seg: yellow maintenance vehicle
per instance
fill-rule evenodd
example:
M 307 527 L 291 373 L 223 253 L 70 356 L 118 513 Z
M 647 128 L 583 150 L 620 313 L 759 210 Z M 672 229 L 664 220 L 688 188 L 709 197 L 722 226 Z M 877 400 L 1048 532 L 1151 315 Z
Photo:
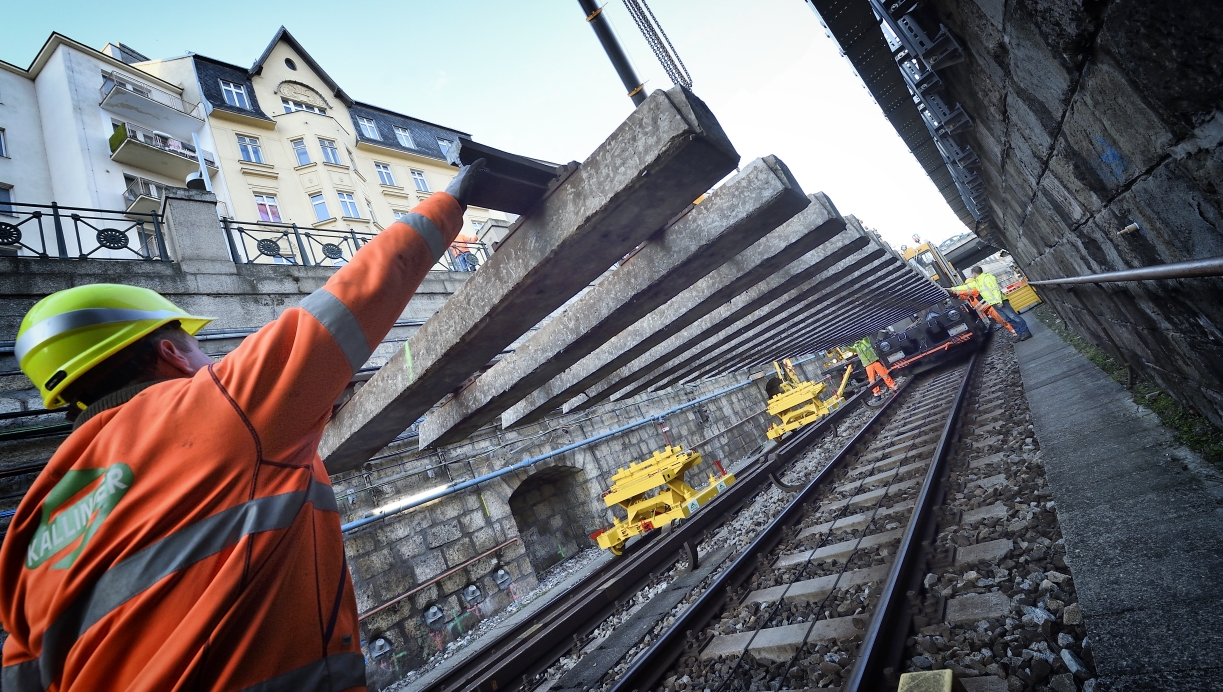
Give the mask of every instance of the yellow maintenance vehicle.
M 790 432 L 822 418 L 845 402 L 844 391 L 853 369 L 853 364 L 847 366 L 839 387 L 833 395 L 827 399 L 820 399 L 819 395 L 830 386 L 824 382 L 801 381 L 788 358 L 780 363 L 775 361 L 773 365 L 780 380 L 779 391 L 769 399 L 767 412 L 779 418 L 781 422 L 772 424 L 766 432 L 767 438 L 774 440 Z
M 686 472 L 700 464 L 702 457 L 698 452 L 668 445 L 661 451 L 656 451 L 650 459 L 639 463 L 633 461 L 628 469 L 621 468 L 611 477 L 612 487 L 603 495 L 606 506 L 610 507 L 618 505 L 627 512 L 627 518 L 622 522 L 617 516 L 612 527 L 591 534 L 601 547 L 621 556 L 626 541 L 632 537 L 666 525 L 675 520 L 688 517 L 736 481 L 733 474 L 723 473 L 719 478 L 710 473 L 708 485 L 699 491 L 687 484 L 684 477 Z M 656 494 L 647 494 L 656 489 Z

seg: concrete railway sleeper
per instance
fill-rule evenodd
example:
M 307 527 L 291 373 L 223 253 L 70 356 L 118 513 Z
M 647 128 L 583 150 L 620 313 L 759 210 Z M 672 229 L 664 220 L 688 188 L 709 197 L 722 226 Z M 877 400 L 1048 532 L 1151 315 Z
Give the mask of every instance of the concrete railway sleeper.
M 675 566 L 691 545 L 696 545 L 739 511 L 756 494 L 763 491 L 814 442 L 859 408 L 865 394 L 860 393 L 824 420 L 798 432 L 788 440 L 749 459 L 737 473 L 738 481 L 695 515 L 663 532 L 645 534 L 642 541 L 629 545 L 625 555 L 603 565 L 527 619 L 502 631 L 496 638 L 476 645 L 481 649 L 458 666 L 428 682 L 428 689 L 443 692 L 507 689 L 539 674 L 571 649 L 627 599 L 653 583 L 657 575 Z M 694 572 L 690 564 L 679 568 Z
M 911 382 L 871 423 L 836 458 L 711 586 L 616 681 L 606 681 L 602 688 L 623 691 L 838 689 L 843 691 L 895 689 L 902 673 L 949 668 L 970 692 L 1091 692 L 1096 686 L 1091 648 L 1044 475 L 1009 341 L 998 339 L 963 365 Z

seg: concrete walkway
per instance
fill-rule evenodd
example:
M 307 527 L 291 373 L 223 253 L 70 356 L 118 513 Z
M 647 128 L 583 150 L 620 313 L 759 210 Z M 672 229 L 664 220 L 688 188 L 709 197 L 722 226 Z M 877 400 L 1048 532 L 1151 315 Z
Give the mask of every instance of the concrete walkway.
M 1067 546 L 1067 557 L 1086 619 L 1102 690 L 1223 690 L 1223 476 L 1188 449 L 1176 443 L 1152 411 L 1135 406 L 1128 392 L 1036 319 L 1028 319 L 1035 338 L 1015 346 L 1036 433 Z

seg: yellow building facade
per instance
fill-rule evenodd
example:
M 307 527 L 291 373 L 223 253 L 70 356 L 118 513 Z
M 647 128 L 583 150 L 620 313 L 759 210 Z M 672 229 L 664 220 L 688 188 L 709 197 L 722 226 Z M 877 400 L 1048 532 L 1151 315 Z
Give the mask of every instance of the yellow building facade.
M 204 99 L 210 106 L 208 120 L 221 172 L 221 213 L 231 218 L 231 235 L 239 255 L 250 257 L 259 239 L 270 237 L 256 222 L 293 224 L 310 236 L 304 242 L 300 232 L 286 233 L 279 242 L 281 252 L 290 259 L 303 252 L 317 264 L 333 264 L 318 249 L 327 242 L 343 246 L 350 237 L 356 245 L 385 228 L 433 193 L 444 189 L 458 170 L 446 161 L 446 153 L 464 133 L 351 99 L 283 28 L 253 67 L 247 69 L 195 56 L 197 74 Z M 489 220 L 503 227 L 507 218 L 500 212 L 472 207 L 467 212 L 464 234 L 474 239 Z M 455 268 L 458 248 L 442 260 L 454 268 L 465 269 L 462 258 Z M 469 248 L 482 260 L 484 249 Z

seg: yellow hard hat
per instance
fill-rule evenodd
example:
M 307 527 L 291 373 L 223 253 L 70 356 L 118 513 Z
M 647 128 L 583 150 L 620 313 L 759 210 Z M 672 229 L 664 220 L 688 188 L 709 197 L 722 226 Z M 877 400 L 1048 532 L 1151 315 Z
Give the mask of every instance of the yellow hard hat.
M 15 355 L 21 369 L 37 386 L 47 408 L 56 408 L 66 404 L 61 395 L 64 388 L 115 353 L 169 322 L 179 321 L 185 331 L 193 335 L 215 318 L 190 315 L 159 294 L 149 289 L 119 284 L 92 284 L 56 292 L 35 304 L 22 320 L 15 345 Z

